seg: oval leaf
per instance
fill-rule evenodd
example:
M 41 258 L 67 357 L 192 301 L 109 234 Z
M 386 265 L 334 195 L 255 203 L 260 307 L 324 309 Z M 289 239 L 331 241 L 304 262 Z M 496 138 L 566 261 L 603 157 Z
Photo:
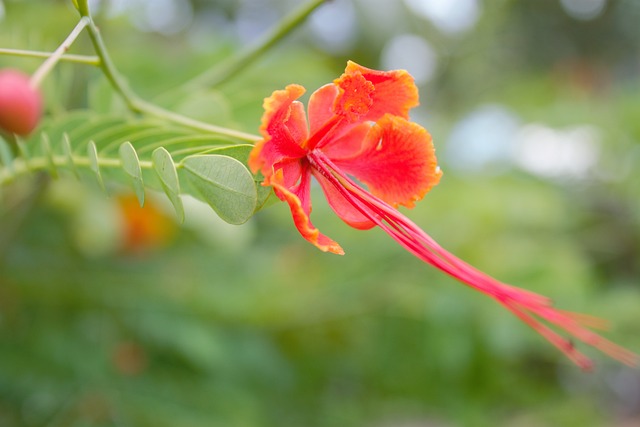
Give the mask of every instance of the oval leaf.
M 46 160 L 48 168 L 50 173 L 53 178 L 58 178 L 58 174 L 53 157 L 53 154 L 49 137 L 44 131 L 41 135 L 41 148 Z
M 13 162 L 13 156 L 11 148 L 7 142 L 3 139 L 0 134 L 0 162 L 12 173 L 14 173 Z
M 27 147 L 27 144 L 18 137 L 17 138 L 17 142 L 16 147 L 17 145 L 18 152 L 23 161 L 27 171 L 32 171 L 32 169 L 30 161 L 31 158 L 29 150 Z
M 255 184 L 252 176 L 244 165 L 236 159 L 227 156 L 217 155 L 198 155 L 185 158 L 181 164 L 188 180 L 202 197 L 216 212 L 224 220 L 232 224 L 241 224 L 247 221 L 253 214 L 257 201 L 257 194 Z
M 245 164 L 248 162 L 249 155 L 254 146 L 247 144 L 237 144 L 208 150 L 206 154 L 218 154 L 232 157 Z M 272 192 L 271 187 L 265 187 L 261 185 L 262 181 L 258 180 L 254 175 L 255 184 L 257 188 L 257 201 L 255 211 L 256 212 L 273 203 L 276 203 L 277 199 L 271 198 Z
M 180 221 L 184 221 L 184 210 L 181 197 L 180 199 L 180 187 L 176 168 L 170 153 L 164 148 L 160 147 L 153 151 L 152 156 L 152 161 L 153 167 L 161 183 L 163 189 L 173 206 Z
M 145 194 L 140 163 L 136 152 L 131 143 L 128 141 L 120 145 L 119 152 L 120 158 L 122 162 L 123 168 L 131 180 L 132 186 L 138 200 L 142 207 L 144 204 L 144 198 Z
M 65 156 L 66 156 L 67 162 L 69 168 L 73 173 L 76 179 L 80 179 L 80 175 L 77 169 L 73 156 L 71 145 L 68 134 L 65 132 L 63 135 L 62 144 Z
M 100 170 L 98 161 L 98 157 L 96 145 L 94 141 L 89 141 L 87 148 L 87 153 L 89 160 L 90 164 L 90 168 L 94 173 L 96 177 L 98 183 L 102 189 L 106 192 L 106 190 L 102 176 Z

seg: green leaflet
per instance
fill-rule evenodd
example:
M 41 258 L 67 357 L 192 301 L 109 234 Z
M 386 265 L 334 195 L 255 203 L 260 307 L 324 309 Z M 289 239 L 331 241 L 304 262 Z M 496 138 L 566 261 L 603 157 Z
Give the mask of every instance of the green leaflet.
M 95 142 L 89 140 L 89 144 L 87 146 L 87 154 L 89 161 L 90 165 L 90 169 L 94 172 L 97 181 L 101 188 L 106 192 L 106 188 L 104 184 L 104 181 L 102 177 L 99 165 L 99 161 Z
M 84 125 L 90 121 L 94 120 L 95 116 L 92 112 L 83 110 L 68 114 L 54 120 L 48 117 L 43 120 L 42 129 L 46 130 L 46 132 L 55 145 L 56 141 L 60 141 L 64 134 L 68 134 L 73 131 Z
M 244 164 L 248 163 L 249 154 L 253 148 L 253 146 L 249 144 L 240 144 L 232 146 L 214 148 L 206 152 L 206 154 L 218 154 L 232 157 Z M 256 212 L 274 203 L 277 199 L 270 197 L 273 193 L 271 187 L 265 187 L 261 185 L 262 180 L 257 180 L 254 176 L 257 192 L 257 201 L 255 211 Z
M 31 167 L 30 158 L 31 158 L 30 151 L 26 144 L 23 141 L 19 140 L 16 144 L 18 152 L 24 161 L 25 167 L 27 171 L 31 171 Z
M 163 189 L 173 206 L 180 222 L 184 221 L 184 210 L 181 197 L 180 196 L 181 192 L 176 167 L 170 154 L 165 148 L 160 147 L 155 150 L 152 155 L 152 161 L 153 167 L 161 183 Z
M 135 122 L 130 124 L 126 123 L 106 129 L 103 129 L 99 132 L 94 133 L 91 139 L 94 140 L 101 151 L 108 151 L 112 148 L 114 149 L 119 148 L 121 143 L 130 142 L 135 140 L 134 136 L 148 130 L 157 128 L 158 124 L 142 122 L 139 123 Z
M 134 192 L 141 206 L 143 206 L 145 193 L 141 168 L 137 153 L 130 142 L 124 142 L 119 149 L 119 153 L 122 164 L 124 170 L 130 178 Z
M 13 160 L 13 156 L 11 152 L 11 148 L 0 134 L 0 167 L 6 168 L 8 172 L 12 174 L 14 173 Z M 0 208 L 2 205 L 2 189 L 0 186 Z M 2 175 L 2 170 L 0 169 L 0 178 Z
M 123 123 L 123 118 L 105 116 L 99 118 L 93 117 L 84 123 L 75 128 L 68 129 L 68 135 L 73 144 L 71 145 L 78 149 L 82 142 L 86 143 L 88 141 L 93 139 L 94 135 L 99 135 L 103 130 L 112 128 Z
M 72 172 L 76 179 L 80 179 L 80 175 L 74 161 L 73 156 L 71 145 L 68 135 L 65 132 L 62 137 L 62 145 L 67 164 L 66 165 Z
M 184 159 L 181 164 L 187 178 L 192 185 L 200 195 L 218 214 L 224 220 L 232 224 L 241 224 L 245 222 L 253 215 L 257 202 L 257 192 L 253 177 L 242 163 L 235 159 L 227 156 L 213 154 L 192 156 Z
M 58 173 L 54 162 L 52 150 L 50 141 L 48 135 L 43 133 L 41 137 L 41 143 L 42 151 L 45 157 L 47 164 L 48 169 L 50 173 L 53 178 L 58 178 Z
M 163 191 L 171 202 L 180 221 L 184 221 L 185 213 L 181 195 L 189 194 L 209 204 L 222 219 L 233 224 L 243 224 L 258 210 L 264 207 L 272 191 L 260 185 L 259 177 L 252 176 L 245 165 L 253 146 L 249 144 L 240 144 L 230 138 L 173 125 L 153 119 L 139 119 L 126 115 L 101 115 L 78 110 L 42 124 L 39 132 L 17 146 L 19 153 L 15 159 L 8 143 L 0 143 L 0 184 L 8 183 L 32 171 L 44 171 L 53 176 L 74 176 L 81 181 L 93 176 L 104 192 L 113 184 L 130 184 L 142 206 L 149 189 Z
M 7 142 L 0 135 L 0 161 L 5 168 L 9 169 L 9 171 L 13 173 L 13 155 L 11 151 L 11 148 Z

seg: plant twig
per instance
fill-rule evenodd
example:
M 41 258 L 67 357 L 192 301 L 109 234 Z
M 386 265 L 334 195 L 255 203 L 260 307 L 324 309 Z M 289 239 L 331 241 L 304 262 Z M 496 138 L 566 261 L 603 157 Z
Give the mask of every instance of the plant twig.
M 89 17 L 82 17 L 75 27 L 67 37 L 53 53 L 52 55 L 47 58 L 31 77 L 30 81 L 31 87 L 38 87 L 44 79 L 66 52 L 89 22 Z
M 99 31 L 90 15 L 86 15 L 82 17 L 88 21 L 87 29 L 96 54 L 100 59 L 99 67 L 113 88 L 123 99 L 129 108 L 136 112 L 140 111 L 135 107 L 137 96 L 132 91 L 113 63 Z
M 87 0 L 73 0 L 82 18 L 87 20 L 87 28 L 96 54 L 100 60 L 98 65 L 116 92 L 122 97 L 128 108 L 134 112 L 146 114 L 165 119 L 190 128 L 227 136 L 249 142 L 254 143 L 261 139 L 259 136 L 199 121 L 165 109 L 142 99 L 130 89 L 126 81 L 118 71 L 110 56 L 99 31 L 90 14 Z M 282 20 L 261 42 L 239 54 L 231 60 L 202 74 L 186 84 L 185 87 L 190 88 L 204 84 L 217 85 L 225 81 L 245 68 L 299 25 L 318 7 L 327 0 L 311 0 Z
M 100 60 L 99 66 L 114 89 L 122 98 L 130 110 L 138 113 L 142 113 L 165 119 L 170 121 L 190 128 L 223 135 L 253 143 L 261 138 L 255 135 L 210 124 L 193 119 L 164 109 L 142 99 L 132 91 L 127 83 L 117 69 L 109 54 L 102 38 L 99 30 L 90 16 L 84 16 L 88 21 L 87 28 L 95 51 Z
M 47 52 L 5 48 L 0 48 L 0 55 L 8 55 L 21 57 L 42 58 L 48 58 L 52 56 L 54 52 Z M 78 63 L 88 65 L 98 66 L 101 60 L 96 56 L 92 56 L 69 54 L 64 54 L 58 59 L 62 61 Z
M 189 128 L 209 132 L 228 136 L 234 138 L 253 143 L 258 141 L 262 138 L 253 134 L 243 132 L 214 125 L 196 120 L 162 108 L 154 104 L 136 98 L 134 101 L 135 109 L 140 112 L 155 116 L 155 117 L 162 118 Z

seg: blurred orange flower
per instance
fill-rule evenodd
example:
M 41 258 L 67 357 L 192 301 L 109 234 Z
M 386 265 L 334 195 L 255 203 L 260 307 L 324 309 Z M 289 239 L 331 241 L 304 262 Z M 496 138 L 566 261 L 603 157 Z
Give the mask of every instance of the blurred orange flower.
M 127 252 L 132 252 L 139 253 L 163 246 L 170 242 L 176 231 L 176 222 L 163 211 L 151 200 L 147 199 L 144 206 L 140 206 L 139 202 L 135 195 L 131 193 L 116 196 L 116 200 L 122 216 L 123 249 Z

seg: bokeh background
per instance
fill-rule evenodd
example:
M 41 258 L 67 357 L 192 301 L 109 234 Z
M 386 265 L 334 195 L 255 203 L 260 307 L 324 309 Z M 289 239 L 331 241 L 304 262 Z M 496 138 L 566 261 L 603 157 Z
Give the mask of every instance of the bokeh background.
M 72 180 L 40 178 L 35 186 L 18 183 L 7 190 L 13 203 L 0 203 L 0 426 L 252 426 L 369 426 L 373 427 L 540 426 L 640 426 L 640 373 L 587 350 L 598 362 L 597 372 L 584 375 L 537 335 L 495 303 L 414 259 L 379 230 L 355 231 L 338 221 L 316 193 L 313 221 L 347 250 L 344 258 L 321 253 L 298 236 L 285 205 L 276 203 L 242 226 L 224 225 L 208 207 L 187 198 L 187 220 L 178 225 L 162 196 L 152 197 L 142 211 L 127 192 L 111 187 L 111 197 Z M 445 178 L 409 215 L 451 252 L 500 279 L 553 297 L 560 307 L 611 319 L 611 339 L 640 352 L 640 2 L 633 0 L 336 0 L 320 7 L 303 26 L 249 68 L 221 86 L 183 94 L 176 87 L 255 41 L 301 2 L 268 0 L 98 0 L 91 2 L 113 58 L 136 91 L 147 98 L 199 119 L 255 133 L 259 125 L 262 98 L 289 83 L 301 83 L 310 91 L 340 75 L 348 58 L 375 69 L 408 68 L 420 86 L 421 104 L 412 117 L 432 132 Z M 0 47 L 53 50 L 78 19 L 68 0 L 0 0 Z M 66 63 L 59 66 L 45 85 L 48 115 L 56 117 L 71 109 L 116 110 L 120 108 L 97 69 Z M 34 71 L 40 60 L 0 56 L 0 65 Z M 90 54 L 89 41 L 82 37 L 71 52 Z

